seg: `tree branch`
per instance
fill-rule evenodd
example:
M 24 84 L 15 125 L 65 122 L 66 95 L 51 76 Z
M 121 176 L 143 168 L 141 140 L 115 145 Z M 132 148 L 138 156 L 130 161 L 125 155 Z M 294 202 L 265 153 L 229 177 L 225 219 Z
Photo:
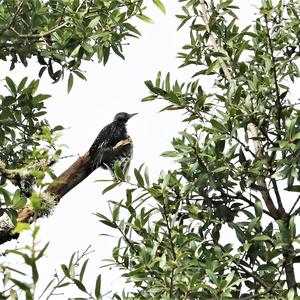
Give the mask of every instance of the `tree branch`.
M 218 46 L 215 38 L 211 32 L 209 25 L 209 19 L 207 9 L 204 0 L 200 0 L 200 3 L 202 11 L 202 18 L 204 22 L 206 29 L 209 34 L 209 38 L 211 42 L 215 52 L 219 52 L 219 48 Z M 218 59 L 223 70 L 226 78 L 230 83 L 234 83 L 233 79 L 229 70 L 223 59 L 220 57 L 218 57 Z
M 95 170 L 93 167 L 93 162 L 88 151 L 86 154 L 76 160 L 73 164 L 48 186 L 44 193 L 48 199 L 54 200 L 54 207 L 58 204 L 61 198 L 76 186 L 87 177 Z M 127 140 L 123 140 L 118 143 L 112 148 L 107 148 L 103 150 L 102 160 L 101 163 L 105 163 L 113 159 L 122 151 L 127 147 L 131 147 L 132 141 L 130 137 Z M 50 214 L 49 210 L 46 215 L 44 211 L 42 214 L 30 207 L 25 207 L 18 212 L 17 221 L 22 222 L 33 223 L 36 219 Z M 18 238 L 18 234 L 13 233 L 14 226 L 6 226 L 4 221 L 0 221 L 0 245 L 12 239 Z
M 278 219 L 279 217 L 278 211 L 275 206 L 268 190 L 266 183 L 266 179 L 263 173 L 263 170 L 261 170 L 261 175 L 257 176 L 257 183 L 260 188 L 261 188 L 260 192 L 262 196 L 266 206 L 268 209 L 271 215 L 274 219 Z M 258 133 L 256 125 L 252 123 L 248 123 L 248 128 L 252 136 L 253 141 L 255 150 L 255 152 L 258 158 L 263 158 L 263 155 L 261 145 L 259 140 L 258 139 Z

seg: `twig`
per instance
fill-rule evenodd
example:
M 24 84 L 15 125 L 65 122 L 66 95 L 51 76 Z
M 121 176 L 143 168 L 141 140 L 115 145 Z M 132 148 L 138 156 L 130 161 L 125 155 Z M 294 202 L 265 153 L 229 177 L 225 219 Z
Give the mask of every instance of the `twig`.
M 276 180 L 273 178 L 271 178 L 271 181 L 274 188 L 274 190 L 276 197 L 278 205 L 279 210 L 281 214 L 285 213 L 285 211 L 282 203 L 281 198 L 278 187 Z
M 61 28 L 68 26 L 70 23 L 71 22 L 67 21 L 61 24 L 56 27 L 55 27 L 48 31 L 43 33 L 33 34 L 23 34 L 18 32 L 15 28 L 11 27 L 11 30 L 19 36 L 19 37 L 24 38 L 43 38 L 48 35 L 56 31 Z
M 249 271 L 240 264 L 239 264 L 233 260 L 233 262 L 235 265 L 249 276 L 251 277 L 255 280 L 262 286 L 267 290 L 271 289 L 270 288 L 260 277 L 255 274 L 256 273 L 252 271 L 252 272 Z
M 288 215 L 291 215 L 292 212 L 300 200 L 300 196 L 298 196 L 298 197 L 294 203 L 292 207 L 288 213 Z M 300 211 L 300 208 L 299 208 L 292 214 L 295 215 L 299 212 L 297 211 Z
M 48 295 L 45 299 L 47 300 L 50 299 L 50 298 L 53 294 L 57 288 L 57 286 L 59 286 L 67 277 L 65 274 L 57 283 L 52 289 Z M 89 252 L 88 252 L 91 247 L 91 245 L 89 245 L 85 251 L 78 257 L 77 258 L 74 264 L 75 265 L 77 265 L 82 258 L 87 255 L 91 253 L 93 251 Z M 41 295 L 40 295 L 39 299 L 40 299 L 43 294 Z
M 253 157 L 254 158 L 256 158 L 256 154 L 250 149 L 249 150 L 249 146 L 246 145 L 236 137 L 234 136 L 230 136 L 238 142 L 238 143 L 244 147 L 245 151 L 249 152 Z

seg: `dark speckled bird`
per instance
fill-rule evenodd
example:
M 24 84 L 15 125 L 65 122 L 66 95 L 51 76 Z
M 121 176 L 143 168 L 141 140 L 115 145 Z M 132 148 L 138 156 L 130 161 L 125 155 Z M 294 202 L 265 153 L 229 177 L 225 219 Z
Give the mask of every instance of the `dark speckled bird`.
M 124 147 L 120 153 L 113 159 L 109 161 L 102 162 L 103 152 L 105 148 L 109 148 L 115 146 L 119 141 L 127 139 L 128 137 L 126 125 L 127 121 L 137 113 L 130 114 L 125 112 L 120 112 L 115 115 L 113 122 L 104 127 L 99 133 L 97 137 L 92 145 L 89 150 L 89 153 L 93 161 L 92 164 L 92 168 L 95 169 L 101 167 L 104 169 L 109 169 L 113 174 L 115 160 L 118 160 L 121 168 L 125 173 L 129 165 L 130 161 L 132 157 L 132 152 L 133 148 L 132 144 L 128 147 Z

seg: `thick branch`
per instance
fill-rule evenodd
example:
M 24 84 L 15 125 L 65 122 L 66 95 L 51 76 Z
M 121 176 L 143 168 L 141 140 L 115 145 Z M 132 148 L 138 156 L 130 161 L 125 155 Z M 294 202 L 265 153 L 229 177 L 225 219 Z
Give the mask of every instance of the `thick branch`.
M 76 186 L 87 177 L 94 171 L 93 162 L 88 151 L 84 156 L 80 157 L 65 171 L 56 179 L 49 185 L 45 192 L 54 202 L 56 206 L 62 197 L 66 194 Z M 131 147 L 132 140 L 130 138 L 121 141 L 112 148 L 108 148 L 103 150 L 102 160 L 99 164 L 108 162 L 112 160 L 122 151 L 127 147 Z M 26 222 L 30 223 L 34 222 L 37 218 L 41 217 L 46 214 L 39 214 L 39 212 L 29 207 L 25 207 L 18 212 L 17 220 L 20 222 Z M 10 227 L 5 227 L 2 220 L 2 224 L 0 221 L 0 245 L 10 240 L 18 237 L 18 235 L 12 233 L 14 228 Z
M 278 219 L 279 217 L 278 212 L 274 204 L 267 187 L 266 183 L 266 179 L 263 173 L 261 175 L 257 177 L 257 183 L 260 188 L 261 188 L 260 192 L 262 196 L 266 206 L 269 211 L 271 215 L 274 219 Z M 258 139 L 258 133 L 256 125 L 252 123 L 249 123 L 248 128 L 250 132 L 253 139 L 254 146 L 256 155 L 259 158 L 263 158 L 263 155 L 261 145 L 259 140 Z

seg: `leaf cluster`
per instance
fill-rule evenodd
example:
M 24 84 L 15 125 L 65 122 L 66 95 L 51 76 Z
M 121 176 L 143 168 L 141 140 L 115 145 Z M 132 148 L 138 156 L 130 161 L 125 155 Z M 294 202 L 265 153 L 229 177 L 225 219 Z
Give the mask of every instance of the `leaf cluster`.
M 56 82 L 62 78 L 67 70 L 85 80 L 84 74 L 78 69 L 82 60 L 90 60 L 96 54 L 99 62 L 107 63 L 111 51 L 124 59 L 123 52 L 124 41 L 130 37 L 137 37 L 141 34 L 130 21 L 135 16 L 143 17 L 143 1 L 129 0 L 121 0 L 108 1 L 104 0 L 90 1 L 67 1 L 63 0 L 47 1 L 32 0 L 28 1 L 6 1 L 0 2 L 0 59 L 5 60 L 11 59 L 11 70 L 19 60 L 25 67 L 31 57 L 36 57 L 41 67 L 39 74 L 40 78 L 46 69 L 50 77 Z

